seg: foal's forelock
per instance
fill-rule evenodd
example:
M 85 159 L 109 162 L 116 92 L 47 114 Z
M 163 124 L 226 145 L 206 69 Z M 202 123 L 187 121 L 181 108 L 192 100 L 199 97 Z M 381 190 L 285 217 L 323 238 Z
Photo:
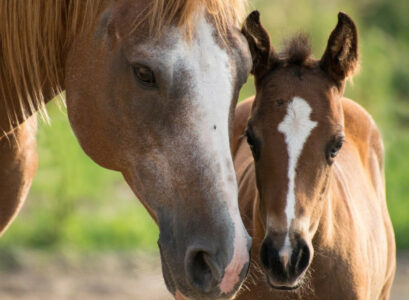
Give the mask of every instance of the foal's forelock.
M 289 236 L 291 226 L 295 218 L 296 198 L 295 187 L 296 171 L 300 156 L 303 151 L 305 144 L 313 129 L 317 126 L 317 122 L 311 120 L 312 109 L 308 102 L 302 98 L 298 97 L 294 97 L 287 107 L 286 115 L 278 126 L 278 131 L 284 135 L 289 159 L 287 168 L 288 186 L 287 190 L 285 211 L 287 228 L 283 248 L 282 246 L 281 253 L 283 254 L 291 252 L 290 236 Z

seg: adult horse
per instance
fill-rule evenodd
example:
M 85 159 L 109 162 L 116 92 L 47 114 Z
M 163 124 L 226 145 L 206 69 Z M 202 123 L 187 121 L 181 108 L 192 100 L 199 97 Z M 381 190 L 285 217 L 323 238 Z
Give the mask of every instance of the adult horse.
M 124 0 L 110 1 L 106 0 L 26 1 L 0 0 L 1 51 L 0 56 L 0 124 L 1 128 L 0 179 L 0 232 L 4 231 L 23 203 L 35 171 L 36 159 L 34 143 L 35 123 L 34 114 L 60 91 L 65 89 L 70 123 L 84 151 L 96 162 L 106 168 L 119 171 L 159 226 L 160 232 L 159 245 L 165 282 L 171 294 L 199 299 L 230 298 L 239 287 L 248 269 L 250 241 L 240 218 L 237 201 L 237 184 L 229 146 L 230 126 L 240 87 L 246 80 L 251 68 L 251 59 L 246 40 L 236 26 L 244 5 L 242 0 L 221 1 L 215 0 Z
M 358 39 L 355 24 L 347 15 L 339 13 L 337 26 L 331 34 L 324 54 L 319 61 L 311 58 L 308 38 L 303 35 L 298 36 L 290 42 L 287 49 L 279 56 L 271 46 L 268 34 L 260 23 L 259 14 L 254 11 L 245 22 L 243 32 L 248 39 L 254 63 L 252 71 L 255 77 L 256 96 L 238 107 L 236 113 L 233 149 L 239 184 L 239 201 L 244 220 L 253 237 L 253 259 L 258 267 L 251 267 L 247 288 L 237 299 L 388 299 L 395 271 L 395 245 L 393 231 L 385 199 L 383 146 L 380 134 L 373 120 L 365 110 L 353 101 L 343 97 L 346 78 L 354 73 L 358 63 Z

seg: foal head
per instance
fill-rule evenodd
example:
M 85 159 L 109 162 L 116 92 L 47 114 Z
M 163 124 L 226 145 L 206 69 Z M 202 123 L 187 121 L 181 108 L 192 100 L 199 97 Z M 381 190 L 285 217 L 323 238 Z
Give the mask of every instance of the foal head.
M 159 245 L 165 282 L 172 293 L 198 299 L 215 299 L 229 297 L 238 289 L 248 269 L 250 240 L 241 221 L 237 201 L 237 186 L 229 144 L 229 127 L 240 87 L 246 80 L 251 68 L 251 57 L 246 40 L 236 26 L 235 5 L 238 1 L 154 0 L 150 1 L 116 0 L 107 8 L 92 32 L 77 40 L 67 62 L 67 103 L 70 122 L 84 150 L 100 165 L 122 172 L 126 180 L 158 224 L 160 230 Z
M 300 285 L 313 257 L 313 250 L 312 240 L 317 230 L 325 201 L 331 173 L 331 168 L 344 140 L 342 100 L 345 78 L 353 72 L 357 65 L 357 30 L 352 20 L 345 14 L 339 12 L 337 25 L 329 38 L 327 48 L 321 60 L 311 59 L 308 39 L 301 35 L 291 41 L 286 51 L 280 55 L 276 54 L 270 44 L 268 34 L 260 23 L 258 12 L 253 12 L 246 20 L 243 31 L 249 42 L 254 64 L 253 69 L 256 85 L 256 96 L 246 134 L 254 156 L 260 201 L 259 209 L 261 230 L 258 238 L 263 240 L 260 249 L 260 257 L 269 283 L 272 287 L 280 289 L 295 289 Z

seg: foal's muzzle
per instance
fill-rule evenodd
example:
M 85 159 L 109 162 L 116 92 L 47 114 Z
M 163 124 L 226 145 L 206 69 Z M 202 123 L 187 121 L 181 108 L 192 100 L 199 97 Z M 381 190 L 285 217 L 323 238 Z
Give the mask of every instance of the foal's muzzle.
M 299 239 L 290 253 L 283 254 L 277 249 L 273 240 L 268 236 L 263 243 L 260 252 L 260 258 L 266 273 L 269 284 L 274 288 L 285 290 L 295 289 L 299 287 L 299 280 L 309 266 L 311 258 L 311 252 L 309 246 L 303 239 Z

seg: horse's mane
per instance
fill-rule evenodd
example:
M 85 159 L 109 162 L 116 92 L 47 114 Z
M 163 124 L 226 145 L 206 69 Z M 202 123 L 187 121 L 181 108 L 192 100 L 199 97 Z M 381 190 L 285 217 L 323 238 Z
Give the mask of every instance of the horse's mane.
M 36 111 L 44 112 L 45 97 L 51 97 L 62 91 L 65 49 L 70 45 L 75 35 L 89 27 L 94 21 L 99 12 L 103 0 L 86 1 L 82 0 L 60 0 L 56 1 L 30 0 L 19 1 L 13 0 L 0 0 L 0 102 L 0 106 L 6 109 L 11 129 Z M 44 91 L 45 87 L 51 87 L 51 90 L 46 91 L 46 96 Z M 5 133 L 0 131 L 0 136 Z
M 214 20 L 216 28 L 219 34 L 223 37 L 227 32 L 227 26 L 230 24 L 237 24 L 245 16 L 247 0 L 153 0 L 147 5 L 146 10 L 141 13 L 133 28 L 136 28 L 142 24 L 148 25 L 150 35 L 157 36 L 167 27 L 171 25 L 182 26 L 186 29 L 187 36 L 190 38 L 193 30 L 193 20 L 198 7 L 202 6 L 205 10 Z
M 62 91 L 64 76 L 64 64 L 66 52 L 77 34 L 90 28 L 103 7 L 104 0 L 60 0 L 56 1 L 36 0 L 0 0 L 0 106 L 6 109 L 11 129 L 38 110 L 46 117 L 44 106 L 45 102 Z M 194 15 L 198 6 L 202 5 L 210 15 L 214 18 L 217 29 L 220 33 L 226 33 L 227 24 L 237 23 L 245 12 L 245 0 L 149 0 L 146 9 L 138 20 L 138 24 L 148 24 L 151 34 L 157 34 L 170 24 L 187 27 L 187 34 L 191 33 Z M 0 132 L 1 136 L 7 132 Z M 51 90 L 44 91 L 46 87 Z

